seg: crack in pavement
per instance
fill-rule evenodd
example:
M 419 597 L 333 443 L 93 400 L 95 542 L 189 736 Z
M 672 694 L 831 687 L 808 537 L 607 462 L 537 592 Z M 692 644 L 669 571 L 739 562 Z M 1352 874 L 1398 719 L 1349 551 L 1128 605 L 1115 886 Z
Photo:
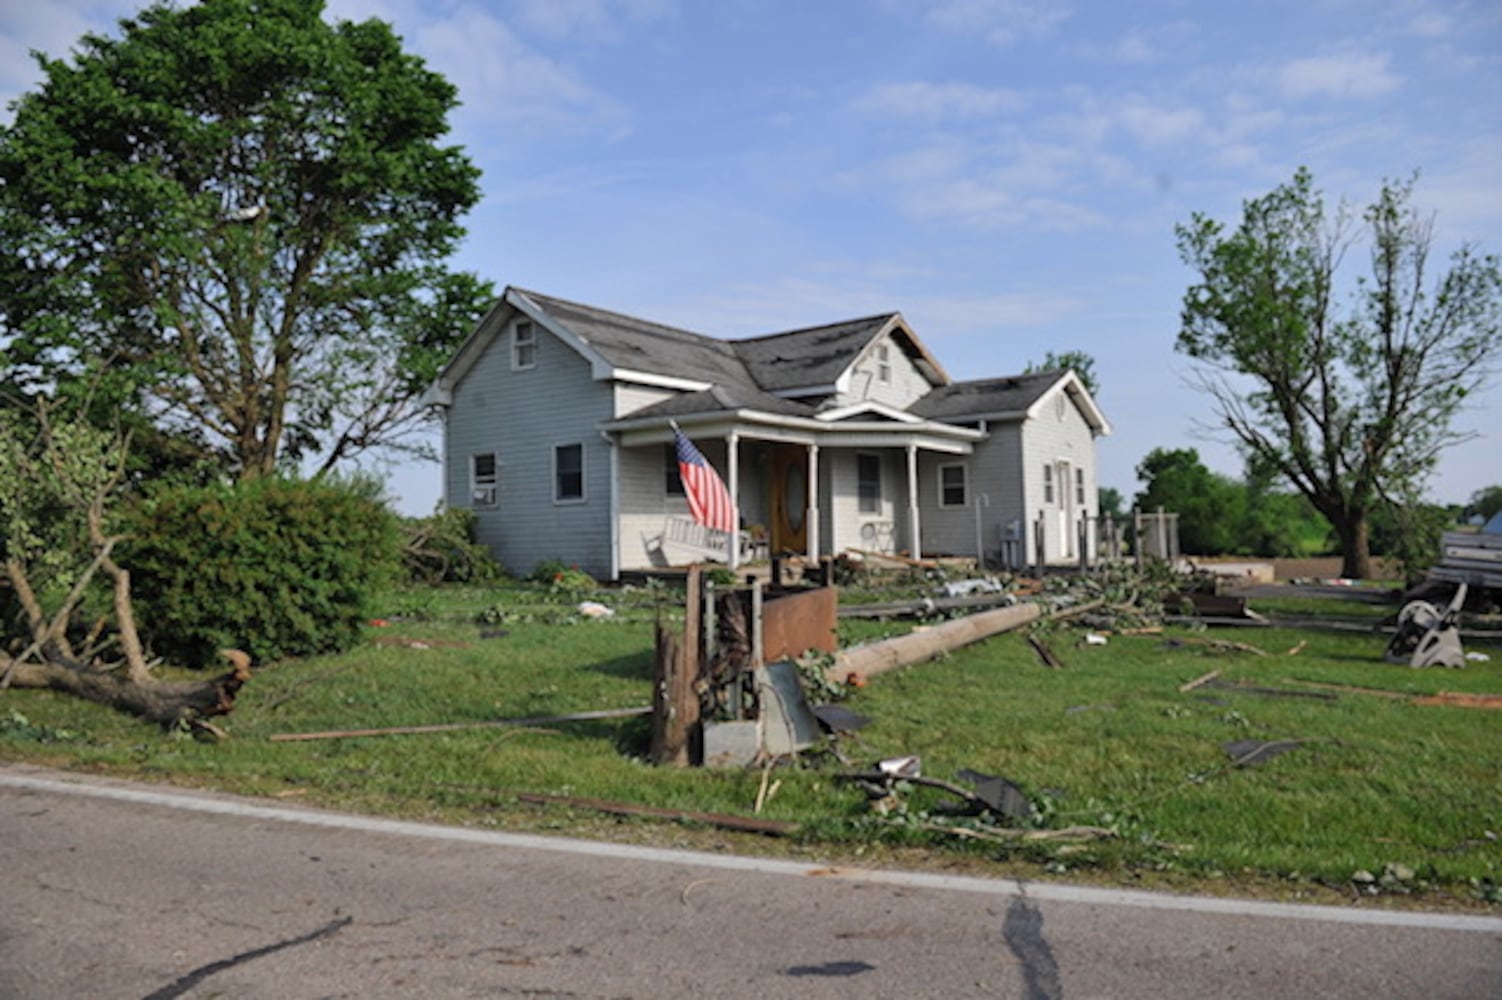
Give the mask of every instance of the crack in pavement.
M 1008 947 L 1021 964 L 1025 983 L 1027 1000 L 1063 1000 L 1058 965 L 1050 947 L 1042 933 L 1043 917 L 1040 909 L 1028 899 L 1019 896 L 1011 903 L 1003 923 L 1003 937 Z
M 304 944 L 335 933 L 351 923 L 354 918 L 346 916 L 298 937 L 277 942 L 199 967 L 159 990 L 148 995 L 144 1000 L 173 1000 L 184 995 L 208 977 L 232 967 L 293 946 Z

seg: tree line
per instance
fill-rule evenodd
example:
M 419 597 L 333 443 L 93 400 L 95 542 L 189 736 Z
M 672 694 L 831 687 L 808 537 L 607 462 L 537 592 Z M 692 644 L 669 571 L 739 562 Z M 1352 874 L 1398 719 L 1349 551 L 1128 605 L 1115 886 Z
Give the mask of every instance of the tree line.
M 1147 512 L 1161 509 L 1178 514 L 1180 550 L 1187 554 L 1210 556 L 1307 557 L 1341 554 L 1340 540 L 1330 523 L 1306 496 L 1281 484 L 1276 471 L 1254 461 L 1241 479 L 1208 469 L 1195 448 L 1157 448 L 1148 453 L 1134 470 L 1142 487 L 1131 499 L 1129 508 L 1121 491 L 1103 487 L 1100 500 L 1101 512 L 1129 518 L 1131 509 Z M 1478 489 L 1465 504 L 1436 504 L 1378 505 L 1371 514 L 1370 554 L 1393 559 L 1412 574 L 1423 571 L 1439 556 L 1439 534 L 1458 525 L 1483 523 L 1502 510 L 1502 484 Z

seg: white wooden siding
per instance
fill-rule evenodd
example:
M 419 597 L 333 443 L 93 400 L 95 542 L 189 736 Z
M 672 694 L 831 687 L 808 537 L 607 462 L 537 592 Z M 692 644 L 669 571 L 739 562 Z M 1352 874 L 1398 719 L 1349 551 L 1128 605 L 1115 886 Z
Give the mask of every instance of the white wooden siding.
M 904 409 L 934 388 L 917 368 L 911 359 L 889 335 L 872 343 L 858 361 L 852 366 L 849 390 L 836 396 L 835 405 L 842 406 L 864 401 L 874 401 Z M 876 347 L 884 344 L 888 350 L 888 364 L 891 370 L 890 381 L 882 382 L 879 377 L 879 363 Z
M 623 570 L 644 569 L 657 565 L 679 565 L 704 558 L 703 552 L 661 545 L 665 521 L 669 516 L 690 517 L 686 497 L 669 495 L 666 490 L 665 462 L 663 445 L 654 445 L 620 450 L 620 565 Z M 739 443 L 739 512 L 743 524 L 766 523 L 766 462 L 763 457 L 765 443 L 742 439 Z M 727 443 L 724 439 L 696 438 L 695 443 L 729 487 Z
M 1033 527 L 1042 511 L 1044 515 L 1044 562 L 1067 563 L 1078 559 L 1076 538 L 1080 519 L 1096 515 L 1098 507 L 1094 435 L 1078 409 L 1063 390 L 1056 390 L 1042 401 L 1037 419 L 1028 422 L 1021 432 L 1021 458 L 1027 486 L 1025 495 L 1026 513 L 1024 522 L 1029 562 L 1037 559 L 1033 549 Z M 1074 503 L 1074 469 L 1085 471 L 1085 504 Z M 1045 500 L 1042 471 L 1045 464 L 1055 466 L 1052 501 Z M 1068 481 L 1058 479 L 1057 464 L 1062 461 L 1070 464 Z M 1060 510 L 1068 510 L 1068 523 L 1061 523 Z M 1067 540 L 1063 532 L 1071 532 Z
M 679 393 L 673 390 L 626 383 L 614 383 L 614 417 L 620 418 L 645 407 L 665 400 Z
M 888 449 L 823 449 L 821 453 L 822 478 L 826 479 L 828 493 L 821 496 L 821 549 L 835 553 L 850 549 L 890 553 L 906 547 L 906 477 L 904 452 Z M 881 473 L 881 495 L 877 512 L 862 512 L 859 508 L 857 454 L 871 454 L 879 457 Z
M 446 433 L 448 493 L 457 506 L 468 506 L 469 455 L 479 452 L 494 452 L 500 465 L 496 507 L 475 510 L 477 537 L 512 574 L 525 575 L 543 560 L 557 558 L 599 577 L 609 576 L 610 502 L 610 446 L 600 436 L 599 423 L 614 416 L 614 395 L 608 385 L 593 381 L 587 361 L 539 327 L 536 366 L 519 372 L 511 368 L 511 336 L 498 337 L 454 389 Z M 553 448 L 570 442 L 583 445 L 585 476 L 583 503 L 554 504 Z

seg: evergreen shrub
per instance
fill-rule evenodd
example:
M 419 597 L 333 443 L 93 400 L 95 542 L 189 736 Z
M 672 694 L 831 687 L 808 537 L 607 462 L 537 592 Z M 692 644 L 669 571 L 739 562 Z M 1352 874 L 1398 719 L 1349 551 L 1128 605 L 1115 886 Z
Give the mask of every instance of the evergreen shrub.
M 358 642 L 375 598 L 394 580 L 399 548 L 396 517 L 381 503 L 344 485 L 279 478 L 265 478 L 235 485 L 168 487 L 139 507 L 121 563 L 131 569 L 133 601 L 139 626 L 153 653 L 186 666 L 214 664 L 217 649 L 242 649 L 256 662 L 347 650 Z

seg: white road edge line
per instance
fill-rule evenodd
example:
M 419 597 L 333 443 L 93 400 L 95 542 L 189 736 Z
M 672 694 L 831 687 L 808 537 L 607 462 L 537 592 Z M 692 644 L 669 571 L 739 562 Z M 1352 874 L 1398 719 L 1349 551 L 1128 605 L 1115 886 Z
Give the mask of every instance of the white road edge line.
M 1006 896 L 1025 896 L 1032 900 L 1172 910 L 1210 914 L 1306 920 L 1358 925 L 1391 926 L 1502 934 L 1502 918 L 1456 914 L 1369 910 L 1321 905 L 1287 904 L 1214 897 L 1184 896 L 1138 890 L 1114 889 L 962 876 L 830 866 L 777 859 L 723 855 L 503 832 L 264 805 L 251 801 L 129 786 L 39 778 L 0 772 L 0 787 L 101 798 L 182 810 L 390 835 L 648 862 L 803 877 L 816 876 L 867 883 Z

